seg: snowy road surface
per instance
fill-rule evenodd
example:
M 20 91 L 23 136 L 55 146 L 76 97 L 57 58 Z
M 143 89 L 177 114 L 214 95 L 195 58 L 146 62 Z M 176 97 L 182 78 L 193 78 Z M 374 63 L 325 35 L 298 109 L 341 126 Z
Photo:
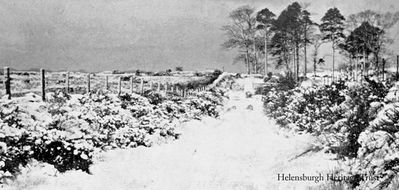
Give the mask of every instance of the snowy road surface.
M 91 189 L 117 190 L 122 189 L 147 190 L 217 190 L 221 189 L 230 190 L 242 189 L 243 190 L 306 189 L 305 186 L 312 186 L 318 184 L 311 181 L 303 182 L 286 182 L 277 180 L 277 174 L 308 175 L 316 175 L 320 172 L 325 173 L 333 170 L 334 162 L 328 160 L 326 155 L 319 153 L 311 153 L 290 161 L 290 159 L 303 152 L 312 144 L 312 138 L 305 136 L 292 136 L 288 138 L 282 132 L 278 133 L 278 127 L 262 113 L 262 106 L 261 97 L 246 98 L 243 91 L 232 91 L 229 95 L 231 99 L 227 102 L 226 109 L 219 119 L 206 118 L 202 121 L 196 121 L 188 122 L 183 128 L 183 134 L 180 139 L 170 143 L 159 145 L 149 148 L 141 147 L 128 150 L 116 150 L 105 153 L 102 162 L 97 163 L 91 168 L 92 176 L 78 171 L 71 171 L 60 175 L 39 180 L 38 185 L 34 185 L 35 189 L 80 189 L 84 190 Z M 249 104 L 253 106 L 253 110 L 248 108 Z

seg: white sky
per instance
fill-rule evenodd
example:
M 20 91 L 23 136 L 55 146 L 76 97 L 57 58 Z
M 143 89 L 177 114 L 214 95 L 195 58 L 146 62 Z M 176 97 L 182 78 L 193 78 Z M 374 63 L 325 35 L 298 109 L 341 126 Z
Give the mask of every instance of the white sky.
M 294 1 L 287 0 L 141 0 L 0 0 L 0 66 L 10 66 L 15 68 L 24 69 L 42 67 L 52 69 L 68 69 L 72 70 L 83 69 L 94 71 L 117 69 L 123 70 L 128 69 L 163 70 L 180 66 L 190 70 L 225 67 L 233 71 L 239 71 L 243 65 L 231 65 L 235 52 L 228 52 L 221 49 L 220 45 L 224 40 L 223 32 L 219 28 L 228 22 L 227 17 L 230 11 L 242 5 L 248 4 L 259 10 L 268 6 L 277 16 L 283 8 Z M 308 10 L 314 15 L 313 19 L 318 22 L 329 7 L 337 6 L 345 16 L 367 9 L 387 11 L 394 11 L 399 10 L 397 0 L 319 0 L 317 1 L 304 1 L 312 3 Z

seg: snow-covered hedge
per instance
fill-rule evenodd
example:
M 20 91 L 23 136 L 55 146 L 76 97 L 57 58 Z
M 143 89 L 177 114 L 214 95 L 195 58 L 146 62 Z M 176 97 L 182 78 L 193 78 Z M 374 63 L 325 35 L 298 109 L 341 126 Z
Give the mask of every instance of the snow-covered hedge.
M 341 92 L 347 88 L 343 83 L 338 83 L 330 86 L 326 86 L 307 88 L 303 88 L 299 87 L 286 91 L 277 90 L 273 87 L 264 97 L 264 105 L 266 114 L 276 119 L 278 123 L 285 127 L 294 127 L 295 130 L 313 133 L 320 133 L 326 130 L 329 125 L 336 119 L 337 105 L 341 104 L 346 99 Z M 295 123 L 295 126 L 291 125 Z
M 319 137 L 330 152 L 337 154 L 338 158 L 345 160 L 350 160 L 346 172 L 360 177 L 350 182 L 354 185 L 361 189 L 377 184 L 381 187 L 385 187 L 396 177 L 399 170 L 399 127 L 399 104 L 396 102 L 389 102 L 390 99 L 386 97 L 389 91 L 390 84 L 384 84 L 371 81 L 364 83 L 360 83 L 344 82 L 342 81 L 328 86 L 314 86 L 305 88 L 299 87 L 289 90 L 277 90 L 277 88 L 272 88 L 264 93 L 264 106 L 266 114 L 275 119 L 282 126 L 300 132 L 304 132 L 311 133 Z M 381 177 L 379 181 L 366 180 L 362 180 L 361 176 L 366 174 Z
M 358 141 L 360 145 L 358 156 L 355 160 L 355 164 L 350 168 L 353 175 L 354 174 L 360 175 L 363 173 L 368 173 L 374 176 L 379 176 L 379 180 L 373 181 L 365 181 L 360 184 L 360 188 L 370 187 L 374 187 L 382 189 L 388 187 L 393 180 L 398 178 L 399 166 L 399 102 L 393 102 L 385 105 L 381 111 L 379 111 L 377 116 L 363 132 L 361 133 Z
M 72 169 L 80 169 L 87 172 L 94 155 L 101 151 L 117 148 L 126 148 L 140 146 L 149 146 L 162 140 L 178 138 L 180 134 L 174 129 L 182 122 L 193 119 L 199 119 L 204 116 L 218 117 L 219 111 L 224 99 L 222 89 L 215 87 L 207 91 L 195 93 L 187 98 L 183 98 L 169 94 L 162 94 L 154 92 L 149 92 L 142 96 L 134 94 L 123 94 L 119 96 L 100 92 L 95 94 L 85 95 L 70 95 L 60 92 L 53 93 L 45 103 L 38 96 L 31 94 L 11 100 L 0 99 L 0 183 L 12 177 L 19 171 L 20 167 L 25 165 L 32 159 L 52 164 L 61 172 Z

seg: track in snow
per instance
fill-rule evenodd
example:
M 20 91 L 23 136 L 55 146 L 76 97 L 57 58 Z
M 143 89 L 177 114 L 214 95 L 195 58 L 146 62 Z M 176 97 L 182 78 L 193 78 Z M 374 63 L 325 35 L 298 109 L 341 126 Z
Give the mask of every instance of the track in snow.
M 278 133 L 278 127 L 263 114 L 261 97 L 246 98 L 243 91 L 232 91 L 225 108 L 230 111 L 225 111 L 219 119 L 206 118 L 202 121 L 193 121 L 185 124 L 181 138 L 168 144 L 158 145 L 150 148 L 140 147 L 128 150 L 114 150 L 103 154 L 103 161 L 92 166 L 92 176 L 78 171 L 71 171 L 56 177 L 49 177 L 39 182 L 34 189 L 112 189 L 117 190 L 121 189 L 148 190 L 202 190 L 206 189 L 215 190 L 223 189 L 228 190 L 240 189 L 244 190 L 287 189 L 305 189 L 305 186 L 318 185 L 313 182 L 282 182 L 277 180 L 277 173 L 306 174 L 317 174 L 318 171 L 327 172 L 333 167 L 330 161 L 320 153 L 307 155 L 290 162 L 290 159 L 306 150 L 312 142 L 311 138 L 307 136 L 286 137 Z M 253 110 L 247 109 L 248 105 L 253 105 Z M 240 83 L 249 83 L 241 80 Z

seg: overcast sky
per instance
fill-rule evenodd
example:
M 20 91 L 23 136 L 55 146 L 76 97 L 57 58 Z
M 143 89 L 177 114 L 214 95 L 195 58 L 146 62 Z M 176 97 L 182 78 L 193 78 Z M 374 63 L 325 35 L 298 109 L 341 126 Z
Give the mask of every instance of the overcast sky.
M 96 71 L 117 69 L 124 70 L 131 69 L 154 70 L 163 70 L 181 65 L 187 70 L 200 70 L 208 68 L 225 68 L 231 71 L 239 71 L 243 68 L 242 64 L 231 65 L 235 53 L 221 49 L 220 45 L 225 39 L 220 27 L 228 23 L 228 13 L 239 6 L 249 4 L 258 10 L 267 7 L 278 14 L 293 1 L 289 0 L 0 0 L 0 66 L 10 66 L 17 69 L 44 68 L 59 70 L 64 69 L 72 70 L 85 69 L 91 71 Z M 399 10 L 397 0 L 308 0 L 311 4 L 309 8 L 315 21 L 319 21 L 328 8 L 335 6 L 339 8 L 345 16 L 367 9 L 387 11 L 394 11 Z

